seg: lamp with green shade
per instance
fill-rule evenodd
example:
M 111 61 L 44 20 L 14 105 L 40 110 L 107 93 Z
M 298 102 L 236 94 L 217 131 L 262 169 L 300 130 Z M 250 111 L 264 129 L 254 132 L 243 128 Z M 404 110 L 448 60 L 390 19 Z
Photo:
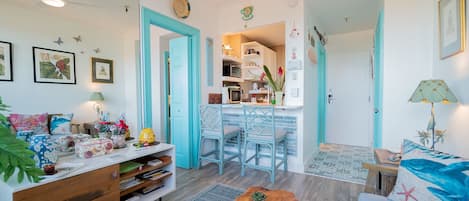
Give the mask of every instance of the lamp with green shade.
M 458 101 L 454 94 L 452 92 L 447 85 L 444 80 L 424 80 L 420 82 L 417 88 L 412 95 L 409 100 L 409 102 L 416 103 L 430 103 L 432 107 L 431 110 L 431 117 L 427 126 L 427 130 L 431 130 L 432 134 L 432 142 L 431 149 L 435 149 L 435 125 L 436 127 L 434 104 L 437 103 L 449 104 L 450 103 L 457 103 Z
M 90 96 L 89 101 L 90 101 L 94 102 L 94 108 L 96 112 L 98 120 L 99 120 L 101 115 L 102 115 L 102 102 L 104 101 L 104 97 L 102 93 L 100 92 L 93 92 Z

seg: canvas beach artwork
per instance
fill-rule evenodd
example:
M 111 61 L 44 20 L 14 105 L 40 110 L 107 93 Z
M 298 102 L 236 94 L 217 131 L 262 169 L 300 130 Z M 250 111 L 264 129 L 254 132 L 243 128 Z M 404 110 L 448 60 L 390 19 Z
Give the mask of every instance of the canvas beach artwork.
M 56 50 L 41 48 L 37 47 L 33 47 L 34 71 L 34 81 L 37 83 L 47 83 L 70 84 L 76 84 L 75 53 Z
M 6 42 L 0 41 L 0 81 L 13 81 L 13 77 L 12 58 L 12 45 L 10 42 Z

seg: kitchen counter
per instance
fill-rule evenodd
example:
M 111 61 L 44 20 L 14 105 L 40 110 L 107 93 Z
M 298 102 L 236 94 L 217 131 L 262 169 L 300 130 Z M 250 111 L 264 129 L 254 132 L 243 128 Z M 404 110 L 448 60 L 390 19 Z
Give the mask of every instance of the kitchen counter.
M 241 109 L 244 105 L 251 106 L 268 106 L 271 104 L 259 103 L 248 103 L 242 102 L 244 103 L 236 104 L 225 104 L 224 103 L 223 108 L 230 108 L 237 109 L 237 108 Z M 274 107 L 275 109 L 286 110 L 299 110 L 303 108 L 303 106 L 281 106 L 275 105 Z

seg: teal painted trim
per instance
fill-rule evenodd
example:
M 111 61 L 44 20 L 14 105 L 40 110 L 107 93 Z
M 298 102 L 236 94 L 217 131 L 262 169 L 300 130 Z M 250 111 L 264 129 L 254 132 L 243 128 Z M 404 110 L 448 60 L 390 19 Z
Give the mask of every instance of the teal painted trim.
M 383 24 L 384 22 L 384 11 L 382 10 L 380 11 L 378 20 L 375 32 L 375 43 L 374 56 L 375 54 L 374 65 L 374 106 L 375 110 L 374 115 L 374 126 L 373 130 L 374 142 L 374 148 L 382 148 L 382 131 L 383 109 L 383 72 L 384 74 L 383 68 L 384 68 L 383 64 L 383 60 L 384 32 L 383 34 L 384 28 Z
M 141 59 L 140 48 L 141 50 L 140 44 L 140 40 L 136 40 L 138 41 L 135 41 L 135 50 L 136 62 L 136 66 L 141 66 Z M 143 129 L 143 124 L 142 120 L 143 118 L 141 114 L 137 115 L 137 130 L 139 130 L 139 131 Z M 142 111 L 143 110 L 142 105 L 141 95 L 140 97 L 139 95 L 137 98 L 137 109 L 138 111 Z M 136 68 L 136 80 L 140 80 L 141 78 L 141 70 L 140 68 Z M 142 88 L 142 84 L 141 82 L 137 82 L 137 91 L 140 92 Z
M 163 103 L 165 107 L 164 112 L 164 117 L 165 115 L 164 121 L 164 125 L 167 127 L 166 132 L 166 143 L 171 143 L 170 132 L 170 127 L 168 119 L 169 115 L 169 105 L 168 101 L 169 97 L 168 95 L 169 89 L 169 68 L 168 64 L 169 60 L 169 51 L 165 51 L 163 54 L 164 62 L 165 69 L 163 70 L 164 76 L 164 90 L 163 88 L 164 98 Z
M 197 167 L 198 161 L 198 155 L 200 143 L 199 140 L 200 133 L 199 126 L 199 118 L 198 107 L 201 102 L 200 71 L 200 57 L 201 53 L 200 34 L 199 30 L 174 19 L 158 13 L 146 7 L 141 7 L 141 32 L 142 60 L 143 62 L 141 68 L 142 89 L 141 91 L 143 106 L 143 122 L 145 127 L 152 127 L 152 115 L 151 70 L 150 26 L 154 25 L 174 32 L 189 37 L 191 54 L 189 56 L 189 85 L 191 88 L 189 93 L 190 101 L 189 109 L 190 123 L 190 132 L 189 134 L 192 141 L 190 149 L 192 154 L 191 159 L 191 163 L 192 167 Z
M 318 136 L 317 141 L 317 145 L 320 145 L 321 143 L 325 143 L 326 131 L 326 117 L 327 107 L 326 109 L 327 99 L 326 89 L 327 81 L 327 62 L 326 51 L 322 44 L 318 43 L 317 42 L 318 62 L 318 101 L 317 105 L 318 109 L 318 124 L 317 130 Z
M 207 86 L 213 86 L 214 84 L 213 69 L 214 71 L 214 60 L 213 56 L 214 54 L 213 39 L 211 38 L 207 38 L 206 41 L 206 61 L 207 65 L 206 66 Z
M 142 128 L 152 128 L 152 115 L 151 78 L 151 53 L 150 48 L 151 50 L 150 40 L 151 42 L 150 35 L 150 21 L 151 17 L 148 12 L 142 12 L 146 9 L 142 9 L 141 25 L 141 44 L 140 44 L 142 51 L 141 58 L 140 79 L 141 83 L 140 88 L 141 86 L 140 93 L 142 94 L 141 99 L 142 117 Z

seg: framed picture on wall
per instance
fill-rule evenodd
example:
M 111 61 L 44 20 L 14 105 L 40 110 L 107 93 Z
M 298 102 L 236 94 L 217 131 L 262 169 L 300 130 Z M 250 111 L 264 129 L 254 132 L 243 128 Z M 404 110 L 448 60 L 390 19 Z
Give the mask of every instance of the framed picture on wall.
M 0 41 L 0 81 L 13 81 L 13 77 L 12 60 L 12 44 L 13 43 Z
M 441 0 L 439 3 L 439 33 L 440 55 L 440 59 L 444 59 L 464 51 L 465 41 L 465 0 Z
M 113 83 L 113 62 L 112 60 L 97 58 L 92 57 L 94 58 L 91 59 L 92 65 L 92 82 L 99 83 Z
M 75 53 L 37 47 L 33 47 L 34 73 L 34 81 L 37 83 L 46 83 L 69 84 L 76 84 Z

